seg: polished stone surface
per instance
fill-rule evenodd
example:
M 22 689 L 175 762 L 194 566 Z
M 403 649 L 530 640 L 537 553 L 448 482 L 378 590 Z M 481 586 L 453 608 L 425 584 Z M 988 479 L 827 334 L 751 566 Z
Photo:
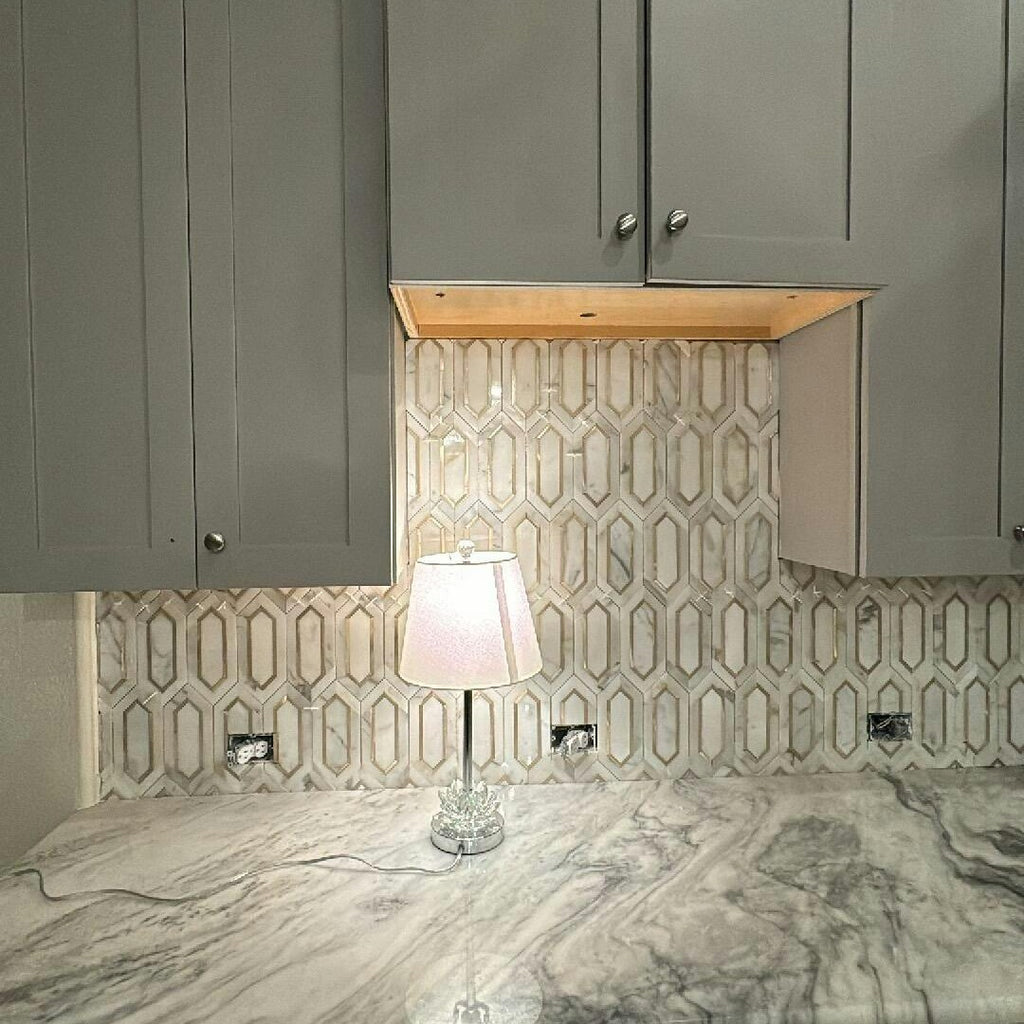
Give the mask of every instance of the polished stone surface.
M 508 836 L 502 846 L 442 877 L 385 876 L 345 867 L 286 869 L 183 906 L 152 905 L 125 898 L 93 898 L 55 905 L 44 902 L 31 878 L 0 879 L 0 1020 L 7 1024 L 31 1021 L 310 1024 L 443 1023 L 474 983 L 477 999 L 491 1004 L 491 1024 L 563 1024 L 708 1022 L 989 1024 L 1024 1021 L 1024 769 L 996 769 L 863 775 L 536 786 L 503 791 Z M 427 839 L 436 790 L 381 791 L 111 802 L 73 816 L 25 859 L 44 868 L 51 892 L 119 884 L 172 894 L 208 887 L 249 867 L 340 850 L 395 864 L 442 866 L 448 861 Z

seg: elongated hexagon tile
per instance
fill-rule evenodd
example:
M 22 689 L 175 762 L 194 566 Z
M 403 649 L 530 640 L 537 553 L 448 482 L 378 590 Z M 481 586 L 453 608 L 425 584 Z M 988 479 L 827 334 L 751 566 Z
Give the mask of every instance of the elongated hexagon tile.
M 667 633 L 666 660 L 666 672 L 688 689 L 692 688 L 711 670 L 712 654 L 712 615 L 714 608 L 709 600 L 698 594 L 687 594 L 671 602 L 666 608 L 666 629 Z
M 237 680 L 237 618 L 231 603 L 214 592 L 189 608 L 186 619 L 188 673 L 190 682 L 198 682 L 212 698 Z
M 1024 764 L 1024 606 L 1020 580 L 1010 578 L 861 580 L 777 559 L 779 478 L 778 345 L 761 343 L 424 339 L 407 342 L 403 376 L 396 384 L 399 466 L 408 499 L 396 581 L 392 587 L 308 587 L 103 593 L 96 600 L 101 794 L 110 797 L 444 783 L 456 774 L 459 700 L 411 687 L 399 674 L 412 559 L 453 548 L 459 539 L 518 552 L 538 632 L 544 668 L 536 678 L 506 690 L 479 692 L 474 701 L 474 757 L 481 776 L 493 783 L 786 772 L 840 771 L 976 764 Z M 549 721 L 605 721 L 600 755 L 566 760 L 550 754 Z M 279 765 L 232 769 L 224 759 L 228 732 L 279 732 Z M 866 714 L 876 709 L 912 711 L 915 737 L 901 744 L 867 743 Z
M 712 775 L 734 763 L 735 727 L 735 693 L 721 680 L 711 674 L 690 693 L 689 708 L 690 743 L 690 767 L 697 775 Z
M 155 596 L 142 606 L 136 620 L 137 663 L 140 681 L 166 694 L 170 694 L 185 684 L 187 678 L 186 631 L 185 624 L 186 610 L 184 601 L 174 592 Z
M 334 681 L 321 691 L 317 700 L 318 710 L 312 714 L 312 760 L 319 777 L 324 778 L 331 788 L 350 788 L 356 784 L 361 763 L 360 748 L 361 737 L 359 701 L 344 685 Z
M 574 444 L 571 435 L 566 427 L 549 418 L 540 421 L 532 427 L 527 435 L 527 481 L 526 492 L 531 502 L 550 516 L 562 510 L 573 498 L 573 460 Z
M 505 418 L 521 430 L 527 428 L 548 410 L 552 392 L 549 367 L 550 345 L 547 341 L 523 340 L 504 341 L 502 348 L 502 386 L 501 405 Z
M 572 339 L 550 342 L 549 362 L 550 374 L 550 410 L 553 418 L 560 421 L 571 429 L 575 429 L 580 420 L 591 415 L 596 410 L 597 374 L 597 357 L 596 346 L 592 341 Z
M 454 401 L 461 417 L 478 433 L 498 415 L 503 397 L 502 376 L 502 343 L 492 339 L 474 339 L 454 342 Z
M 739 417 L 733 417 L 714 432 L 714 482 L 713 493 L 715 500 L 736 517 L 757 495 L 758 462 L 756 437 L 751 434 L 749 429 Z
M 620 493 L 620 431 L 601 416 L 595 414 L 576 432 L 572 445 L 571 459 L 573 468 L 573 497 L 594 515 L 599 515 L 617 505 Z
M 644 409 L 668 429 L 685 416 L 690 395 L 689 373 L 691 364 L 689 342 L 675 340 L 648 340 L 643 343 L 644 361 Z
M 755 344 L 736 347 L 737 363 L 737 404 L 749 412 L 759 426 L 763 426 L 776 411 L 778 370 L 778 345 Z
M 502 548 L 518 553 L 523 579 L 529 594 L 538 594 L 548 587 L 550 576 L 551 521 L 537 509 L 528 503 L 522 503 L 502 523 Z
M 597 341 L 596 348 L 596 409 L 614 426 L 620 430 L 643 409 L 644 362 L 642 345 L 634 340 Z
M 719 426 L 735 409 L 736 402 L 735 389 L 735 347 L 714 342 L 707 342 L 691 346 L 691 357 L 695 362 L 690 371 L 691 396 L 689 406 L 704 420 L 713 426 Z
M 634 417 L 622 434 L 620 462 L 621 501 L 638 515 L 646 516 L 661 502 L 665 494 L 665 444 L 663 431 L 653 417 Z
M 779 734 L 779 696 L 777 687 L 765 677 L 755 675 L 750 677 L 739 687 L 736 696 L 737 759 L 749 770 L 756 771 L 769 763 L 778 754 Z
M 459 753 L 461 746 L 457 744 L 456 737 L 461 734 L 461 694 L 456 691 L 423 690 L 414 695 L 409 702 L 409 739 L 410 779 L 416 785 L 446 785 L 459 771 Z
M 374 687 L 384 678 L 386 649 L 385 614 L 382 608 L 362 595 L 357 594 L 342 599 L 335 603 L 332 630 L 333 635 L 337 678 L 347 683 L 354 693 L 364 694 Z M 401 637 L 396 635 L 392 657 L 400 658 Z M 391 620 L 396 629 L 401 629 L 402 620 L 396 624 L 394 614 Z
M 454 362 L 454 345 L 450 340 L 426 339 L 407 348 L 407 370 L 406 393 L 408 413 L 429 428 L 437 421 L 450 414 L 453 408 L 454 384 L 453 380 Z
M 829 763 L 837 770 L 849 770 L 863 766 L 866 756 L 867 731 L 866 727 L 868 698 L 866 685 L 856 678 L 840 676 L 837 680 L 829 680 L 825 686 L 824 709 L 825 742 Z
M 186 792 L 199 786 L 202 778 L 212 772 L 214 748 L 213 744 L 214 712 L 213 707 L 202 692 L 188 688 L 180 691 L 163 707 L 163 746 L 165 771 Z
M 401 786 L 407 784 L 409 779 L 409 703 L 406 697 L 389 682 L 385 680 L 364 697 L 360 703 L 362 735 L 361 744 L 363 753 L 361 781 L 365 785 Z
M 666 492 L 670 500 L 683 511 L 696 508 L 711 498 L 713 473 L 713 440 L 711 434 L 696 421 L 681 420 L 670 427 L 666 435 L 667 453 Z
M 599 695 L 599 757 L 614 777 L 624 779 L 641 777 L 643 770 L 643 697 L 639 690 L 625 679 L 619 679 L 614 684 L 603 689 Z
M 783 750 L 792 758 L 800 762 L 822 749 L 824 732 L 824 719 L 823 696 L 820 686 L 808 676 L 803 675 L 785 680 L 780 690 L 781 719 L 780 724 L 780 739 Z
M 600 587 L 614 594 L 620 599 L 637 589 L 643 581 L 643 521 L 627 509 L 620 506 L 612 511 L 598 524 L 597 537 L 597 582 Z
M 116 699 L 137 681 L 136 670 L 135 602 L 129 595 L 122 593 L 100 594 L 97 600 L 97 682 L 108 702 Z
M 678 593 L 687 585 L 689 553 L 688 527 L 685 516 L 666 501 L 659 507 L 653 510 L 643 522 L 644 567 L 643 571 L 644 581 L 657 591 L 669 598 Z
M 644 761 L 649 773 L 654 777 L 680 777 L 688 771 L 689 753 L 689 696 L 685 689 L 672 679 L 666 677 L 644 695 Z
M 550 587 L 565 599 L 577 604 L 584 599 L 597 580 L 597 524 L 579 505 L 571 505 L 553 519 L 550 555 Z
M 287 660 L 286 617 L 281 596 L 265 590 L 240 610 L 237 617 L 239 678 L 251 686 L 261 690 L 272 690 L 287 679 Z
M 622 610 L 620 620 L 621 632 L 620 655 L 622 673 L 641 690 L 645 692 L 664 678 L 666 670 L 666 645 L 667 633 L 665 604 L 653 588 L 647 587 L 634 596 Z
M 574 627 L 575 644 L 574 653 L 574 674 L 598 689 L 619 671 L 619 607 L 598 591 L 594 591 L 587 603 L 580 606 L 575 614 Z

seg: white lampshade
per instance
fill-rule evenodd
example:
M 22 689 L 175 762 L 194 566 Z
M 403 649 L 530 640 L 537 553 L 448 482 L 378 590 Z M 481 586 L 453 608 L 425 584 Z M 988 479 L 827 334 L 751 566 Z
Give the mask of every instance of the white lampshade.
M 410 683 L 433 688 L 465 690 L 503 686 L 528 678 L 541 670 L 542 660 L 517 555 L 507 551 L 472 552 L 467 558 L 457 553 L 420 557 L 414 569 L 399 675 Z

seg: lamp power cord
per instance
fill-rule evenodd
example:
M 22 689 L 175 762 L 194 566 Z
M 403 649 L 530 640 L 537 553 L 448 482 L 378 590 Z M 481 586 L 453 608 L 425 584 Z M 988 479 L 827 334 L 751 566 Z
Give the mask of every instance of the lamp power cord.
M 389 866 L 379 865 L 355 854 L 337 853 L 311 858 L 293 859 L 242 872 L 221 883 L 198 892 L 175 896 L 167 896 L 144 892 L 126 887 L 107 887 L 74 891 L 60 894 L 51 893 L 47 889 L 43 872 L 35 866 L 18 866 L 0 874 L 0 879 L 27 876 L 35 877 L 41 896 L 49 902 L 56 903 L 79 898 L 99 896 L 126 896 L 160 904 L 179 905 L 206 899 L 241 883 L 270 873 L 297 867 L 321 867 L 338 860 L 355 862 L 371 871 L 383 874 L 412 874 L 424 876 L 440 876 L 450 874 L 460 865 L 465 850 L 461 845 L 447 867 L 435 869 L 413 866 Z

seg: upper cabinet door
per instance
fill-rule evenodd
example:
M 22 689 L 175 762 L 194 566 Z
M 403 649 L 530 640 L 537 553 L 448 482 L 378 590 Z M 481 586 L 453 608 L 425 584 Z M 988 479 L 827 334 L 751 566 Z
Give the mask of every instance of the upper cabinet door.
M 392 280 L 402 281 L 491 282 L 638 282 L 643 279 L 645 238 L 642 191 L 641 128 L 642 37 L 639 0 L 460 0 L 402 1 L 389 4 L 388 37 Z
M 1019 397 L 1024 394 L 1024 0 L 1013 0 L 1008 11 L 1008 47 L 1006 136 L 1005 229 L 1003 298 L 1001 498 L 1000 535 L 1011 542 L 1010 559 L 1014 573 L 1024 572 L 1024 538 L 1018 538 L 1015 528 L 1024 526 L 1024 404 Z
M 874 259 L 873 231 L 885 168 L 886 134 L 855 95 L 859 79 L 873 76 L 886 65 L 888 48 L 880 4 L 836 0 L 650 0 L 650 275 L 653 280 L 866 285 L 884 283 L 885 275 Z M 675 231 L 668 224 L 676 210 Z
M 387 288 L 383 28 L 382 6 L 374 0 L 190 0 L 186 3 L 188 134 L 192 275 L 198 562 L 200 587 L 390 583 L 392 575 L 392 331 Z
M 112 3 L 107 0 L 1 0 L 0 5 L 0 490 L 0 589 L 24 591 L 195 586 L 182 14 L 179 6 L 158 0 Z

